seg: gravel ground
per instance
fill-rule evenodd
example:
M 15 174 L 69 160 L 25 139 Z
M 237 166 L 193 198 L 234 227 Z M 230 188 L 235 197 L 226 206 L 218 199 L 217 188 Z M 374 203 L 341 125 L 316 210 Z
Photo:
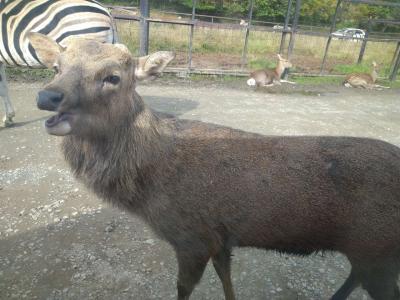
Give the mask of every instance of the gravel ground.
M 10 91 L 17 113 L 15 127 L 0 130 L 0 299 L 172 299 L 176 298 L 175 279 L 177 268 L 173 251 L 166 243 L 157 239 L 148 227 L 137 218 L 103 204 L 73 179 L 59 151 L 59 139 L 46 134 L 43 128 L 43 121 L 49 114 L 35 108 L 34 98 L 42 83 L 28 84 L 11 82 Z M 138 87 L 139 92 L 153 108 L 187 118 L 196 119 L 265 134 L 290 135 L 346 135 L 376 137 L 400 146 L 400 99 L 398 90 L 380 91 L 353 90 L 335 87 L 320 88 L 314 87 L 302 88 L 294 87 L 254 90 L 244 88 L 242 83 L 198 83 L 157 81 Z M 343 282 L 349 271 L 349 264 L 342 255 L 331 253 L 319 254 L 304 258 L 251 249 L 236 249 L 234 253 L 232 273 L 237 299 L 327 299 Z M 201 282 L 195 290 L 192 299 L 223 299 L 220 282 L 209 264 Z M 349 299 L 369 299 L 364 291 L 357 289 Z

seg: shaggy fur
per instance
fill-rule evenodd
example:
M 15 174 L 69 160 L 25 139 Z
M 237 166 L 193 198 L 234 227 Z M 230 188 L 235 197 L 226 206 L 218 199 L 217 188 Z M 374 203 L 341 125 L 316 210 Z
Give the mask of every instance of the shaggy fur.
M 345 299 L 355 287 L 362 285 L 374 299 L 399 299 L 399 292 L 396 282 L 399 270 L 400 234 L 400 149 L 388 143 L 371 139 L 347 137 L 297 137 L 265 136 L 207 123 L 160 117 L 151 112 L 134 89 L 134 62 L 113 46 L 82 42 L 60 54 L 61 65 L 64 70 L 45 90 L 63 91 L 64 97 L 57 110 L 77 111 L 71 122 L 72 132 L 64 138 L 62 147 L 65 157 L 76 177 L 101 198 L 127 210 L 145 220 L 161 238 L 169 242 L 175 249 L 179 266 L 178 283 L 178 299 L 188 299 L 194 287 L 200 279 L 207 263 L 211 259 L 222 282 L 227 300 L 233 300 L 234 296 L 230 275 L 230 256 L 233 247 L 254 247 L 304 255 L 326 250 L 339 251 L 347 256 L 352 266 L 351 274 L 332 299 Z M 103 60 L 116 61 L 122 81 L 111 90 L 104 90 L 96 85 L 95 74 L 107 75 Z M 75 81 L 68 81 L 72 73 L 79 78 Z M 84 59 L 89 55 L 94 63 Z

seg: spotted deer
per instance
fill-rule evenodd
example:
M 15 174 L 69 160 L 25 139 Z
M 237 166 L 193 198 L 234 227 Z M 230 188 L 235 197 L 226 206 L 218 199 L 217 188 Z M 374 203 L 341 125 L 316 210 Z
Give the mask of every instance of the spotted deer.
M 374 60 L 372 63 L 372 70 L 370 74 L 366 73 L 354 73 L 347 76 L 343 83 L 343 85 L 347 87 L 362 88 L 369 89 L 378 88 L 390 88 L 384 86 L 378 85 L 375 83 L 378 77 L 377 66 L 377 64 Z

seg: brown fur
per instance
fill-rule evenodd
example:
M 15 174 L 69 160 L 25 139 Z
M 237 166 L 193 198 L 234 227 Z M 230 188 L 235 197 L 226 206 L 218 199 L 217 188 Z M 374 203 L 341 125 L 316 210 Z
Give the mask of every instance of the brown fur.
M 366 88 L 373 88 L 375 84 L 376 80 L 378 76 L 377 71 L 377 65 L 374 61 L 372 64 L 373 68 L 372 69 L 371 74 L 361 73 L 356 73 L 348 75 L 343 83 L 346 86 Z
M 66 94 L 56 111 L 69 110 L 77 111 L 71 124 L 72 132 L 64 138 L 62 147 L 65 157 L 76 177 L 103 199 L 121 207 L 144 219 L 159 236 L 169 242 L 175 249 L 179 265 L 178 284 L 178 299 L 188 299 L 210 258 L 223 284 L 226 299 L 234 299 L 230 273 L 230 257 L 232 248 L 248 246 L 303 255 L 323 250 L 339 251 L 347 256 L 352 266 L 350 276 L 332 299 L 344 299 L 360 284 L 376 299 L 400 299 L 396 282 L 399 269 L 400 235 L 400 149 L 387 143 L 373 139 L 344 137 L 290 137 L 266 136 L 201 122 L 159 117 L 151 112 L 134 89 L 134 61 L 112 46 L 82 41 L 59 55 L 63 72 L 44 90 L 62 91 Z M 104 90 L 96 84 L 96 74 L 107 74 L 106 61 L 116 62 L 121 76 L 121 83 L 112 90 Z
M 278 54 L 277 56 L 278 60 L 277 65 L 274 69 L 264 69 L 258 70 L 251 72 L 249 78 L 253 78 L 255 80 L 256 86 L 263 86 L 270 85 L 275 83 L 279 83 L 281 78 L 282 74 L 286 68 L 288 68 L 292 67 L 292 65 L 288 60 L 284 59 Z

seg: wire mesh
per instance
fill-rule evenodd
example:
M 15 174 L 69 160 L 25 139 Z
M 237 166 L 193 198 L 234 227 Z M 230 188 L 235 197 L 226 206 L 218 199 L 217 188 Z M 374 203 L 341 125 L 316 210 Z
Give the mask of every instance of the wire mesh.
M 276 64 L 276 56 L 278 52 L 282 34 L 282 27 L 280 23 L 255 21 L 250 25 L 247 58 L 246 64 L 242 65 L 242 58 L 246 29 L 249 24 L 239 16 L 212 16 L 196 14 L 196 24 L 194 28 L 191 69 L 238 70 L 248 71 L 261 68 L 272 67 Z M 375 31 L 370 32 L 362 64 L 356 65 L 362 44 L 362 39 L 344 38 L 333 38 L 327 58 L 325 69 L 328 74 L 344 74 L 354 71 L 370 70 L 371 61 L 376 61 L 380 66 L 380 75 L 387 76 L 392 62 L 397 43 L 400 39 L 400 33 L 384 33 Z M 329 32 L 329 27 L 305 25 L 300 25 L 297 33 L 291 60 L 293 64 L 292 72 L 309 73 L 318 74 Z M 171 50 L 176 52 L 177 56 L 171 66 L 184 68 L 188 67 L 190 26 L 186 25 L 159 23 L 150 22 L 149 52 L 164 50 Z M 121 41 L 127 44 L 133 53 L 137 54 L 139 46 L 139 22 L 118 20 L 117 25 Z M 151 18 L 189 22 L 191 18 L 190 13 L 182 13 L 159 11 L 155 11 L 150 14 Z M 285 49 L 286 49 L 291 34 L 287 34 Z

